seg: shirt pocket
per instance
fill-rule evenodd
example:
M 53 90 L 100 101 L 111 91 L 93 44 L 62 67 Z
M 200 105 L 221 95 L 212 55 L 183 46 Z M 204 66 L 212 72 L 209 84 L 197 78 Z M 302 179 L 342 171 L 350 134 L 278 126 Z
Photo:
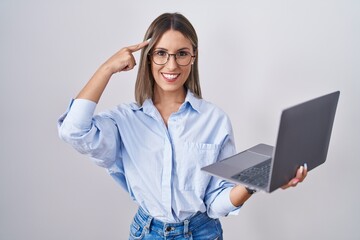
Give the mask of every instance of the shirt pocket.
M 220 145 L 218 144 L 201 143 L 195 142 L 185 142 L 184 145 L 181 159 L 177 159 L 177 173 L 179 185 L 180 189 L 188 191 L 203 191 L 208 186 L 211 176 L 205 172 L 201 171 L 201 168 L 217 161 L 220 149 Z

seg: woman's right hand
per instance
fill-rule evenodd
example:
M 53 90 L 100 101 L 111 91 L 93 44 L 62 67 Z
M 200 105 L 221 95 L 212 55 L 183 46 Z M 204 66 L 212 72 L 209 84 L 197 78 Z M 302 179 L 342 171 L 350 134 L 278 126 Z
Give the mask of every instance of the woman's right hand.
M 97 103 L 100 98 L 112 75 L 117 72 L 126 71 L 133 69 L 136 64 L 136 61 L 133 55 L 134 52 L 138 51 L 148 45 L 150 41 L 145 41 L 138 44 L 123 48 L 112 56 L 99 68 L 88 82 L 79 93 L 76 98 L 87 99 L 93 101 Z
M 141 43 L 123 48 L 116 53 L 106 61 L 103 65 L 104 68 L 109 70 L 112 74 L 123 71 L 128 71 L 134 68 L 136 64 L 136 61 L 133 55 L 133 53 L 140 50 L 149 44 L 148 40 Z

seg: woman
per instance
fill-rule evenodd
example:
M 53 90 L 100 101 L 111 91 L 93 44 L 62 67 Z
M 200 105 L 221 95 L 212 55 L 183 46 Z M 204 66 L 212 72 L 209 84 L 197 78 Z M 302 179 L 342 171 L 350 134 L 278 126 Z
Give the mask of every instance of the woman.
M 59 120 L 59 133 L 61 138 L 70 144 L 81 153 L 90 155 L 98 165 L 107 169 L 110 174 L 131 196 L 138 205 L 139 209 L 130 228 L 130 239 L 161 239 L 174 236 L 178 239 L 222 239 L 222 229 L 218 218 L 230 214 L 236 214 L 240 208 L 251 195 L 253 191 L 242 186 L 233 184 L 201 172 L 200 168 L 235 154 L 234 138 L 230 121 L 225 113 L 210 103 L 202 100 L 198 74 L 198 41 L 196 33 L 192 25 L 183 15 L 166 13 L 154 20 L 145 35 L 145 41 L 139 44 L 123 48 L 104 63 L 100 67 L 71 104 L 68 110 Z M 136 103 L 124 104 L 105 112 L 93 116 L 95 108 L 112 75 L 116 73 L 133 69 L 136 63 L 133 53 L 142 50 L 135 90 Z M 299 167 L 295 178 L 282 188 L 294 186 L 305 178 L 307 173 L 306 167 Z

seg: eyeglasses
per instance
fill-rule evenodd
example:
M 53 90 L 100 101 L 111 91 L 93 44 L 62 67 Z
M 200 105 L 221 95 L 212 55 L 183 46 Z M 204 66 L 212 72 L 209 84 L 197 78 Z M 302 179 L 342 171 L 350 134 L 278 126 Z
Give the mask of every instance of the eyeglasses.
M 174 56 L 176 63 L 180 66 L 186 66 L 190 64 L 192 59 L 196 56 L 195 55 L 191 55 L 191 53 L 186 51 L 180 51 L 174 54 L 170 54 L 167 52 L 163 50 L 158 50 L 148 54 L 151 56 L 153 62 L 158 65 L 164 65 L 169 61 L 170 57 L 170 56 Z

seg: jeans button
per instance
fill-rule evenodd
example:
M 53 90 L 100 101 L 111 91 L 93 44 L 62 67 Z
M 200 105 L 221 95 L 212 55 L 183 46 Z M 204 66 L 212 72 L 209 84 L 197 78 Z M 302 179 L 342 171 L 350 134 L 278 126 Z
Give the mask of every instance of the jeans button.
M 166 231 L 168 232 L 172 230 L 172 227 L 168 226 L 167 228 L 166 226 Z

